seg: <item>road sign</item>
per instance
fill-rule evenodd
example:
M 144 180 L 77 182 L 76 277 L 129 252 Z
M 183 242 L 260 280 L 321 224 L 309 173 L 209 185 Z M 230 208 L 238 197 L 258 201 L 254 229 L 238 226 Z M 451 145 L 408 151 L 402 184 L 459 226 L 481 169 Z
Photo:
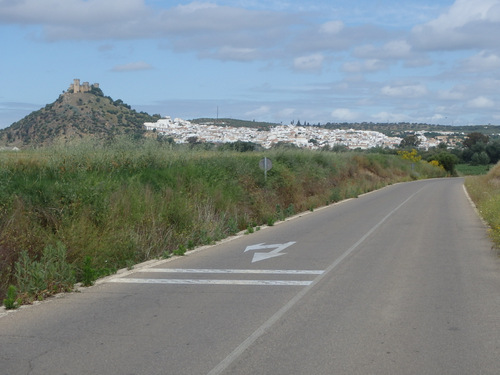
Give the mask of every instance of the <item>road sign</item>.
M 266 157 L 262 159 L 261 159 L 259 163 L 259 167 L 263 170 L 265 171 L 269 171 L 272 167 L 272 161 Z
M 268 171 L 272 168 L 272 164 L 271 160 L 266 157 L 264 157 L 264 158 L 260 160 L 259 165 L 260 169 L 264 170 L 265 178 L 266 181 L 267 179 L 267 171 Z

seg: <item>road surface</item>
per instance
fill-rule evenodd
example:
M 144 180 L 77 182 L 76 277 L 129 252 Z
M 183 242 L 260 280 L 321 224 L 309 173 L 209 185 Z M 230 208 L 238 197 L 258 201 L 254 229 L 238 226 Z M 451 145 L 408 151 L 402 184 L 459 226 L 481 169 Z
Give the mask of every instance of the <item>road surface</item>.
M 94 287 L 0 316 L 0 374 L 29 374 L 179 374 L 184 375 L 247 374 L 500 374 L 500 260 L 491 248 L 486 229 L 466 197 L 462 179 L 435 179 L 394 185 L 293 219 L 172 260 L 157 262 L 105 279 Z

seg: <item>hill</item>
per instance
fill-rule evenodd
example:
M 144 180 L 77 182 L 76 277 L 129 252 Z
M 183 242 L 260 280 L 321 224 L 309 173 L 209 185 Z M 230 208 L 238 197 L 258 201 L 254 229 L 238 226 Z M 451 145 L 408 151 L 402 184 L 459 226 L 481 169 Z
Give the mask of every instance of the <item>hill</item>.
M 229 118 L 221 118 L 217 119 L 209 118 L 199 118 L 197 119 L 190 120 L 191 123 L 202 125 L 215 125 L 223 127 L 232 127 L 236 128 L 243 127 L 254 128 L 267 131 L 276 126 L 281 124 L 266 122 L 259 122 L 247 120 L 241 120 Z
M 291 122 L 298 126 L 306 126 L 319 127 L 327 129 L 341 129 L 348 130 L 350 129 L 368 131 L 376 131 L 391 137 L 404 137 L 409 133 L 422 132 L 425 134 L 440 133 L 444 132 L 453 133 L 457 135 L 463 135 L 475 132 L 483 133 L 496 139 L 500 133 L 500 126 L 496 125 L 465 125 L 467 126 L 438 125 L 422 123 L 406 123 L 408 122 L 390 123 L 357 122 L 349 123 L 350 122 L 336 123 L 312 124 L 298 121 L 297 123 Z M 221 118 L 217 119 L 211 118 L 197 118 L 189 121 L 193 123 L 203 125 L 212 125 L 236 127 L 245 127 L 256 128 L 262 130 L 267 130 L 280 124 L 268 122 L 259 122 L 247 120 L 241 120 L 226 118 Z
M 144 112 L 137 112 L 121 100 L 113 100 L 110 96 L 105 96 L 98 86 L 94 85 L 86 91 L 80 90 L 74 90 L 72 85 L 69 90 L 61 94 L 57 100 L 36 111 L 31 113 L 22 119 L 14 123 L 9 127 L 0 131 L 0 146 L 44 146 L 61 141 L 66 141 L 87 136 L 108 139 L 121 134 L 127 134 L 140 136 L 144 134 L 143 123 L 149 121 L 157 121 L 161 115 L 150 115 Z
M 462 126 L 442 125 L 437 125 L 421 123 L 409 123 L 405 122 L 393 123 L 381 123 L 363 122 L 361 123 L 327 123 L 323 125 L 325 128 L 336 129 L 351 129 L 360 130 L 377 131 L 389 136 L 397 136 L 404 137 L 408 133 L 421 132 L 429 134 L 429 133 L 446 132 L 458 134 L 464 133 L 465 134 L 476 132 L 496 137 L 500 132 L 500 126 L 496 125 L 466 125 Z

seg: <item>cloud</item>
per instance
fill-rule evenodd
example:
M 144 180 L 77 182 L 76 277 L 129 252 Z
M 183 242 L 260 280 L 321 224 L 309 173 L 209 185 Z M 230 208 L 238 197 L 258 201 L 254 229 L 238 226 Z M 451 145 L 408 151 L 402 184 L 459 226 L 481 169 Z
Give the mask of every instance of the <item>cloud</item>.
M 488 98 L 483 96 L 479 96 L 467 102 L 467 106 L 470 108 L 482 109 L 495 107 L 495 102 L 492 100 Z
M 251 61 L 259 58 L 260 56 L 258 49 L 254 48 L 241 48 L 228 46 L 224 46 L 220 48 L 212 51 L 206 51 L 199 54 L 200 57 L 207 58 L 211 58 L 224 61 L 230 60 L 233 61 Z
M 385 59 L 404 59 L 409 58 L 413 56 L 412 51 L 411 45 L 405 40 L 394 40 L 388 42 L 381 46 L 371 45 L 366 45 L 355 48 L 353 55 L 360 58 Z
M 386 123 L 387 122 L 404 122 L 409 120 L 409 116 L 405 114 L 393 113 L 384 111 L 376 114 L 372 115 L 372 118 L 378 122 Z
M 500 3 L 496 0 L 457 0 L 447 11 L 437 18 L 425 24 L 416 26 L 412 29 L 412 34 L 414 45 L 423 50 L 452 50 L 476 48 L 480 45 L 484 48 L 497 48 L 498 45 L 497 36 L 500 32 Z
M 348 73 L 355 73 L 374 72 L 383 70 L 387 68 L 387 64 L 377 59 L 370 59 L 363 61 L 355 61 L 347 62 L 342 65 L 341 70 Z
M 344 28 L 344 23 L 341 21 L 330 21 L 325 23 L 320 26 L 320 32 L 328 35 L 337 34 Z
M 104 44 L 98 47 L 98 49 L 99 52 L 108 52 L 113 50 L 114 48 L 115 47 L 111 44 Z
M 349 122 L 354 121 L 359 118 L 359 114 L 350 110 L 351 109 L 343 108 L 338 108 L 331 112 L 331 116 L 338 121 L 340 121 Z
M 278 112 L 278 117 L 281 118 L 287 118 L 291 117 L 295 114 L 296 110 L 295 108 L 284 108 L 279 111 Z
M 392 97 L 403 98 L 418 98 L 427 95 L 428 91 L 424 85 L 420 84 L 404 84 L 400 85 L 387 85 L 381 88 L 381 94 Z
M 147 63 L 142 61 L 137 61 L 139 62 L 134 62 L 116 66 L 111 69 L 114 72 L 125 72 L 136 71 L 149 70 L 154 68 L 151 65 Z
M 348 51 L 355 45 L 384 41 L 391 35 L 387 31 L 380 27 L 371 25 L 349 26 L 332 21 L 318 26 L 313 26 L 309 28 L 290 28 L 286 30 L 291 32 L 290 44 L 289 48 L 298 54 L 305 54 L 324 53 L 342 51 Z
M 438 123 L 446 119 L 446 116 L 442 116 L 444 115 L 437 113 L 433 115 L 430 120 L 431 120 L 431 123 Z
M 323 55 L 318 53 L 316 54 L 305 56 L 298 57 L 294 59 L 293 66 L 295 70 L 304 71 L 319 71 L 322 69 L 324 60 L 325 59 Z
M 463 91 L 461 90 L 454 89 L 452 90 L 439 90 L 437 94 L 438 99 L 443 100 L 447 100 L 456 101 L 463 100 L 465 96 Z
M 500 56 L 490 51 L 481 51 L 480 53 L 475 55 L 468 58 L 463 61 L 463 67 L 468 70 L 478 72 L 490 71 L 500 69 Z
M 211 3 L 197 2 L 161 9 L 156 9 L 146 4 L 145 0 L 26 0 L 22 1 L 0 0 L 0 23 L 41 26 L 40 37 L 45 41 L 75 40 L 145 39 L 166 39 L 170 47 L 190 49 L 194 48 L 202 50 L 218 49 L 227 46 L 231 48 L 254 48 L 258 46 L 276 46 L 276 37 L 286 35 L 287 31 L 299 16 L 269 11 L 259 11 L 227 6 L 221 6 Z
M 271 110 L 269 106 L 264 105 L 260 107 L 253 110 L 249 111 L 245 113 L 245 116 L 253 117 L 254 116 L 263 116 L 269 114 Z

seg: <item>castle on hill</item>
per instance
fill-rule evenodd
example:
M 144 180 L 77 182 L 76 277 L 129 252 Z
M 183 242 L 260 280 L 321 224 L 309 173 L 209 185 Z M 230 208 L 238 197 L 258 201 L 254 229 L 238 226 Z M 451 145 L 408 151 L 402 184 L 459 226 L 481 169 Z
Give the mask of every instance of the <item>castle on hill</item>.
M 67 92 L 80 93 L 90 92 L 92 88 L 99 88 L 99 84 L 97 83 L 90 85 L 89 82 L 84 82 L 80 85 L 80 79 L 74 79 L 72 85 L 71 83 Z

